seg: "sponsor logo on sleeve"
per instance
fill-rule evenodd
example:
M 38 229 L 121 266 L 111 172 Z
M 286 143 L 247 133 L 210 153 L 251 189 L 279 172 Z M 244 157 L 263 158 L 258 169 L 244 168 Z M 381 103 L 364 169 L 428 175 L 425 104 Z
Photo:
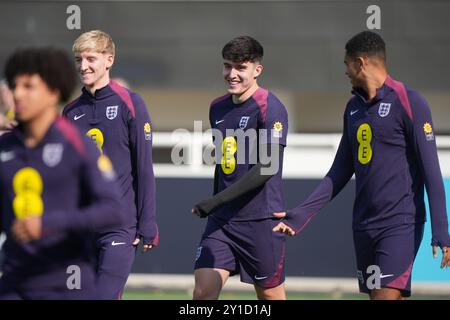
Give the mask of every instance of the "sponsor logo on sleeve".
M 281 138 L 282 136 L 282 134 L 283 126 L 281 122 L 278 121 L 274 123 L 272 133 L 273 131 L 273 137 L 276 138 Z
M 434 135 L 432 127 L 430 123 L 426 122 L 423 127 L 423 128 L 425 135 L 427 141 L 433 141 L 434 139 Z
M 152 136 L 151 127 L 148 121 L 144 124 L 144 128 L 145 140 L 151 140 Z

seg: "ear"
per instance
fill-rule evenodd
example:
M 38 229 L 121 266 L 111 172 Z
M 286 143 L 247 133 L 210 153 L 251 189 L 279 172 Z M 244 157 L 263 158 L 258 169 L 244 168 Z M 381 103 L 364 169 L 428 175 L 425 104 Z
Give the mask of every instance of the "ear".
M 255 67 L 254 76 L 254 78 L 258 78 L 262 72 L 264 68 L 263 65 L 259 64 Z
M 107 54 L 106 59 L 106 68 L 109 70 L 112 66 L 114 62 L 114 55 L 110 54 Z
M 369 62 L 369 58 L 360 56 L 355 59 L 355 66 L 358 71 L 360 71 L 367 68 L 367 66 Z

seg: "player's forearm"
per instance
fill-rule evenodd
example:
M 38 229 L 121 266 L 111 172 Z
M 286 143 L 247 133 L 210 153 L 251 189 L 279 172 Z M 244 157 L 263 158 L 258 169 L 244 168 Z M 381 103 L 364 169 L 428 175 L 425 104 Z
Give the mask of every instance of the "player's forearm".
M 158 243 L 158 230 L 156 220 L 156 184 L 153 170 L 152 157 L 152 146 L 151 141 L 141 140 L 139 148 L 137 150 L 137 158 L 138 160 L 136 164 L 137 168 L 137 206 L 137 222 L 138 220 L 137 230 L 138 236 L 142 238 L 145 244 L 151 244 L 155 247 Z
M 450 237 L 448 231 L 448 219 L 446 209 L 446 203 L 445 190 L 439 168 L 439 164 L 438 161 L 433 168 L 429 167 L 425 169 L 425 177 L 427 194 L 428 194 L 432 231 L 432 244 L 440 246 L 450 246 Z M 435 160 L 437 161 L 437 155 Z
M 284 219 L 287 224 L 297 232 L 300 232 L 317 213 L 332 199 L 333 195 L 333 185 L 332 181 L 330 177 L 326 176 L 319 184 L 305 201 L 298 206 L 292 209 L 287 211 L 286 219 Z
M 336 155 L 336 156 L 330 169 L 326 175 L 331 181 L 331 192 L 332 192 L 330 200 L 334 198 L 345 186 L 354 174 L 353 161 L 349 147 L 347 141 L 342 140 L 341 143 Z M 344 136 L 343 139 L 347 139 Z
M 419 159 L 422 172 L 428 197 L 430 212 L 432 231 L 432 245 L 445 246 L 450 246 L 450 237 L 448 231 L 448 221 L 446 209 L 446 201 L 445 190 L 440 169 L 439 161 L 435 141 L 426 141 L 423 137 L 419 136 L 417 140 L 418 159 Z
M 447 218 L 443 219 L 438 219 L 433 217 L 431 218 L 432 232 L 432 245 L 436 245 L 440 247 L 450 247 L 450 238 L 448 228 L 448 223 Z
M 212 197 L 197 204 L 196 207 L 201 211 L 203 215 L 207 215 L 222 205 L 239 197 L 257 188 L 262 185 L 274 175 L 265 175 L 261 174 L 261 170 L 264 166 L 260 164 L 256 164 L 239 180 L 235 183 L 222 191 L 216 194 Z
M 341 191 L 348 182 L 353 174 L 353 168 L 351 155 L 348 149 L 348 145 L 344 134 L 332 165 L 329 171 L 325 177 L 314 190 L 308 198 L 301 204 L 292 210 L 288 210 L 285 220 L 289 226 L 297 232 L 301 231 L 314 216 L 329 202 Z
M 411 104 L 414 116 L 411 122 L 408 117 L 408 132 L 415 143 L 415 155 L 420 167 L 428 196 L 431 220 L 432 232 L 432 244 L 441 246 L 450 246 L 450 238 L 448 230 L 448 221 L 446 209 L 446 202 L 445 191 L 440 168 L 435 138 L 433 130 L 433 124 L 431 111 L 425 99 L 420 95 L 416 93 L 410 96 Z
M 156 190 L 152 159 L 152 145 L 153 137 L 152 126 L 147 106 L 143 99 L 135 93 L 132 97 L 135 107 L 136 116 L 130 119 L 130 135 L 132 138 L 132 152 L 136 161 L 133 165 L 136 169 L 137 175 L 134 179 L 137 179 L 137 219 L 138 223 L 137 228 L 137 235 L 143 239 L 144 244 L 151 244 L 155 247 L 158 243 L 158 230 L 156 222 L 156 205 L 155 196 Z
M 151 244 L 154 246 L 158 246 L 158 229 L 156 221 L 156 214 L 155 185 L 154 176 L 152 175 L 146 179 L 147 188 L 140 189 L 140 199 L 142 199 L 138 207 L 139 208 L 138 223 L 138 229 L 137 231 L 139 236 L 142 237 L 145 244 Z
M 94 231 L 105 228 L 109 228 L 121 225 L 124 221 L 123 210 L 121 210 L 120 203 L 116 198 L 106 198 L 96 202 L 96 204 L 81 209 L 75 210 L 54 211 L 44 214 L 42 218 L 43 234 L 45 235 L 59 232 L 70 231 Z
M 156 224 L 156 219 L 145 219 L 147 220 L 142 220 L 139 222 L 138 231 L 138 236 L 141 237 L 144 244 L 149 244 L 155 247 L 159 244 L 159 235 L 157 223 Z
M 432 230 L 432 244 L 440 246 L 446 246 L 450 247 L 450 238 L 448 228 L 448 219 L 446 209 L 445 198 L 445 194 L 442 187 L 442 192 L 439 192 L 438 195 L 429 195 L 437 193 L 435 192 L 428 190 L 429 196 L 431 222 Z
M 280 170 L 282 163 L 284 148 L 283 146 L 276 144 L 261 145 L 267 152 L 267 164 L 257 163 L 240 179 L 232 185 L 217 193 L 212 197 L 197 204 L 196 206 L 199 210 L 202 217 L 209 215 L 213 211 L 222 205 L 244 195 L 249 192 L 261 186 Z M 217 165 L 215 173 L 218 175 L 218 167 Z M 275 172 L 273 169 L 275 167 Z

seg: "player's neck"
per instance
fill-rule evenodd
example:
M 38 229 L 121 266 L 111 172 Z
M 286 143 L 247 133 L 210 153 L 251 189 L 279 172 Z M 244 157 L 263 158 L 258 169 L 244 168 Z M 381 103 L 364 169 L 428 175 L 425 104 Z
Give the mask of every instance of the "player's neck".
M 24 125 L 24 129 L 25 145 L 30 148 L 32 148 L 39 144 L 57 117 L 58 113 L 57 112 L 57 107 L 53 108 L 49 108 L 49 110 L 38 115 L 35 119 L 31 120 Z
M 96 90 L 100 89 L 108 85 L 110 81 L 110 79 L 109 72 L 107 72 L 102 78 L 97 81 L 91 86 L 85 86 L 86 90 L 87 89 L 94 97 L 95 95 Z
M 259 87 L 257 83 L 256 83 L 248 89 L 243 93 L 239 95 L 232 95 L 232 100 L 234 104 L 241 104 L 251 97 L 256 91 Z
M 364 91 L 366 92 L 368 99 L 366 100 L 370 101 L 376 96 L 377 90 L 378 88 L 382 87 L 386 80 L 387 76 L 387 71 L 381 71 L 381 72 L 371 75 L 369 79 L 368 77 L 364 86 Z

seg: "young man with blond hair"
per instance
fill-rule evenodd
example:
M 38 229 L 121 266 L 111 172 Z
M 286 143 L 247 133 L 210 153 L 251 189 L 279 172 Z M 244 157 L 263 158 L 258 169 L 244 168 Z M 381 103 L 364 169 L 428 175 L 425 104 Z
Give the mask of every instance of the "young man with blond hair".
M 81 96 L 65 107 L 63 114 L 94 141 L 101 152 L 109 156 L 115 169 L 120 186 L 122 209 L 126 211 L 127 221 L 119 228 L 113 229 L 98 230 L 98 283 L 101 296 L 105 299 L 120 299 L 134 260 L 138 243 L 143 242 L 142 252 L 146 252 L 158 245 L 158 230 L 155 217 L 155 182 L 152 163 L 152 128 L 146 105 L 140 96 L 110 79 L 110 71 L 114 63 L 115 55 L 115 45 L 111 37 L 103 31 L 95 30 L 81 34 L 74 43 L 73 48 L 77 70 L 81 77 L 83 87 Z

